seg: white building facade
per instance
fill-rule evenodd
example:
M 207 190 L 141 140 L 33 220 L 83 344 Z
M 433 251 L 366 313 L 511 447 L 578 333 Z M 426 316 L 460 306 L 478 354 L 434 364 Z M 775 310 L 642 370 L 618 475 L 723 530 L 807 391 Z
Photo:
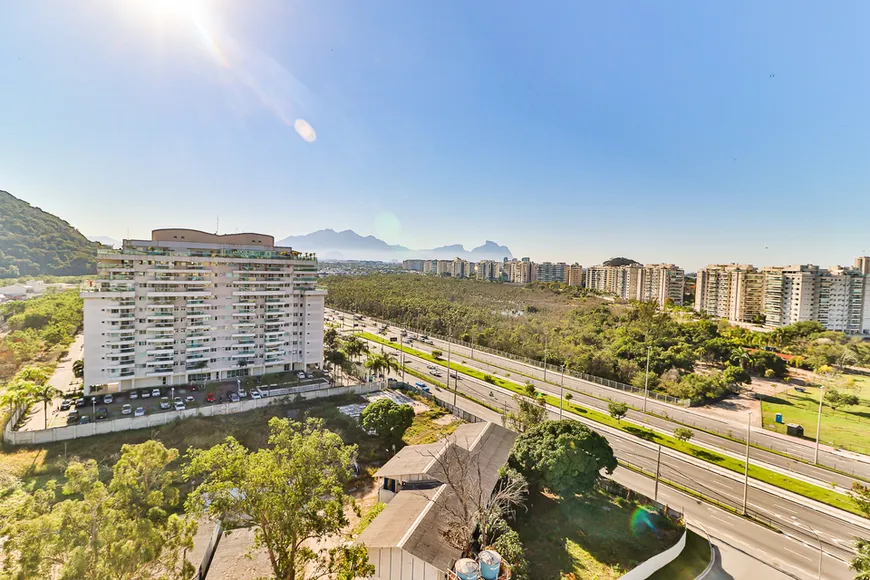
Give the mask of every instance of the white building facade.
M 84 284 L 81 295 L 84 300 L 84 385 L 117 384 L 119 391 L 319 368 L 323 358 L 323 323 L 325 290 L 316 289 L 317 257 L 274 245 L 274 237 L 258 234 L 216 235 L 189 229 L 154 229 L 151 240 L 125 240 L 121 250 L 99 249 L 97 281 Z

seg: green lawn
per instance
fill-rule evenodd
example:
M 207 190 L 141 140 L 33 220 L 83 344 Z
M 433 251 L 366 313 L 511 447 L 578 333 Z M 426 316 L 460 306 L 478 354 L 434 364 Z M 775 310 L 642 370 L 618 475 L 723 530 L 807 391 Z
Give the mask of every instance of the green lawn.
M 678 558 L 649 577 L 649 580 L 693 580 L 705 570 L 711 559 L 710 546 L 707 539 L 689 530 L 685 548 Z
M 672 546 L 677 542 L 682 531 L 669 521 L 645 510 L 640 505 L 597 491 L 588 496 L 563 499 L 543 494 L 532 495 L 528 511 L 521 510 L 515 524 L 530 564 L 530 580 L 552 580 L 562 578 L 569 573 L 575 574 L 577 578 L 607 580 L 618 578 L 641 562 Z
M 833 410 L 827 403 L 823 406 L 822 417 L 821 442 L 863 453 L 870 453 L 870 380 L 865 377 L 857 377 L 861 379 L 859 388 L 860 392 L 859 396 L 864 404 Z M 804 436 L 815 441 L 819 399 L 819 389 L 815 387 L 805 387 L 806 393 L 799 393 L 792 388 L 776 397 L 767 397 L 762 402 L 763 427 L 785 434 L 787 423 L 797 423 L 804 427 Z M 783 413 L 783 423 L 779 424 L 774 421 L 776 413 Z
M 564 409 L 575 414 L 669 448 L 679 451 L 738 473 L 744 474 L 744 462 L 697 445 L 679 441 L 670 435 L 663 434 L 627 423 L 622 423 L 604 413 L 569 402 L 563 402 Z M 814 485 L 750 463 L 749 472 L 750 477 L 859 515 L 863 515 L 848 497 L 831 489 Z M 491 377 L 490 382 L 520 395 L 525 394 L 525 385 L 497 377 Z M 404 352 L 445 367 L 446 361 L 434 358 L 430 354 L 402 345 L 398 345 Z M 451 361 L 450 368 L 464 374 L 483 379 L 488 375 Z M 367 340 L 386 344 L 395 348 L 397 345 L 370 333 L 359 333 Z M 559 397 L 544 394 L 544 399 L 550 406 L 559 407 Z

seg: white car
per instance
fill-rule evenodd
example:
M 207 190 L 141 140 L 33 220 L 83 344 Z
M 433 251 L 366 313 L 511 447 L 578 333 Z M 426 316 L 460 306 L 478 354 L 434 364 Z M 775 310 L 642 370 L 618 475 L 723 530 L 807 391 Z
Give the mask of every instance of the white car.
M 160 389 L 155 389 L 152 389 L 151 394 L 152 397 L 160 397 L 161 394 Z
M 184 404 L 184 402 L 181 397 L 175 397 L 173 400 L 174 405 Z
M 238 392 L 238 396 L 241 398 L 246 398 L 248 395 L 247 391 L 243 388 L 240 387 L 237 392 Z
M 170 409 L 171 405 L 168 397 L 162 397 L 160 401 L 160 408 L 163 409 Z
M 150 398 L 151 396 L 151 392 L 147 390 L 143 390 L 141 393 L 141 398 Z
M 258 399 L 262 398 L 262 395 L 260 391 L 256 389 L 252 389 L 250 394 L 252 399 Z
M 305 379 L 305 373 L 301 371 L 300 371 L 296 373 L 298 378 L 301 379 Z
M 183 402 L 176 402 L 174 406 L 174 410 L 178 411 L 182 411 L 187 409 Z
M 140 417 L 145 415 L 145 408 L 143 407 L 137 407 L 134 412 L 134 417 Z
M 138 391 L 132 391 L 129 393 L 129 397 L 132 401 L 132 399 L 137 399 L 139 398 L 139 394 Z
M 121 413 L 123 415 L 127 415 L 132 413 L 132 408 L 130 404 L 125 404 L 122 406 Z
M 192 403 L 196 401 L 192 395 L 187 395 L 184 399 L 185 403 Z
M 434 365 L 430 364 L 431 365 L 427 365 L 427 369 L 431 370 L 435 370 L 438 368 Z
M 105 404 L 109 404 L 113 402 L 113 397 L 111 394 L 107 394 L 103 396 L 103 403 Z

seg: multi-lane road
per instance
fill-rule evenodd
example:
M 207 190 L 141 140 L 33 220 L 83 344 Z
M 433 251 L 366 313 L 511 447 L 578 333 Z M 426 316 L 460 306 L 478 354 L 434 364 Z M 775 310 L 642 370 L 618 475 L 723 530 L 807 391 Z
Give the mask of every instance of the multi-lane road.
M 718 509 L 704 505 L 694 510 L 707 513 L 706 519 L 711 528 L 722 535 L 729 533 L 748 545 L 768 547 L 758 538 L 769 538 L 771 554 L 779 554 L 783 569 L 800 564 L 804 572 L 810 570 L 810 564 L 818 558 L 817 536 L 821 541 L 824 552 L 825 578 L 849 578 L 845 563 L 853 555 L 851 544 L 855 536 L 870 536 L 870 522 L 830 507 L 758 482 L 751 479 L 747 496 L 747 505 L 752 515 L 785 532 L 779 534 Z M 731 506 L 742 506 L 744 485 L 739 475 L 677 452 L 663 448 L 660 463 L 657 459 L 658 450 L 655 445 L 602 425 L 565 413 L 570 418 L 585 422 L 606 436 L 620 460 L 653 474 L 658 468 L 662 478 Z M 513 408 L 512 393 L 461 373 L 458 381 L 451 380 L 451 389 L 457 383 L 458 391 L 504 412 Z M 458 362 L 488 372 L 495 368 L 512 368 L 503 363 L 512 361 L 503 358 L 494 364 L 479 360 L 479 351 L 475 351 L 473 361 L 470 352 L 454 347 Z M 404 364 L 419 373 L 429 373 L 429 362 L 405 353 Z M 477 407 L 476 414 L 487 413 L 490 419 L 499 420 L 499 414 L 460 397 L 456 398 L 458 404 Z M 575 402 L 600 408 L 603 402 L 593 397 L 581 400 L 575 393 Z M 633 419 L 663 430 L 667 422 L 659 424 L 649 422 L 651 418 L 638 413 Z M 452 402 L 455 393 L 439 389 L 433 389 L 436 396 Z M 697 505 L 697 500 L 681 494 L 685 510 Z M 535 383 L 539 389 L 554 392 L 541 376 Z M 433 382 L 445 383 L 448 375 L 442 369 L 442 377 L 433 377 Z M 375 330 L 370 324 L 363 328 L 370 332 Z M 413 348 L 423 350 L 423 346 L 416 342 Z M 816 472 L 806 472 L 805 476 L 810 479 Z M 550 413 L 558 416 L 558 409 L 552 408 Z M 382 348 L 376 343 L 370 343 L 371 348 Z M 535 376 L 533 372 L 519 371 L 513 371 Z M 783 459 L 778 455 L 768 453 L 773 457 Z M 667 406 L 669 416 L 673 407 Z M 565 386 L 570 384 L 566 375 Z

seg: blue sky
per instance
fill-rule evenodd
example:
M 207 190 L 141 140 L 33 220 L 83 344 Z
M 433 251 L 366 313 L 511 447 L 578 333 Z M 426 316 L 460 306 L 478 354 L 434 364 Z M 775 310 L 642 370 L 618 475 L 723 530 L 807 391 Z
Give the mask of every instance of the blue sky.
M 645 262 L 670 261 L 691 269 L 712 261 L 842 264 L 870 249 L 870 39 L 866 36 L 869 2 L 728 1 L 512 2 L 308 1 L 32 0 L 5 3 L 0 29 L 0 188 L 64 218 L 88 235 L 144 237 L 155 227 L 182 226 L 213 230 L 219 214 L 221 232 L 260 231 L 282 237 L 328 227 L 378 235 L 389 242 L 421 248 L 450 243 L 474 246 L 492 238 L 519 255 L 592 264 L 620 254 Z

